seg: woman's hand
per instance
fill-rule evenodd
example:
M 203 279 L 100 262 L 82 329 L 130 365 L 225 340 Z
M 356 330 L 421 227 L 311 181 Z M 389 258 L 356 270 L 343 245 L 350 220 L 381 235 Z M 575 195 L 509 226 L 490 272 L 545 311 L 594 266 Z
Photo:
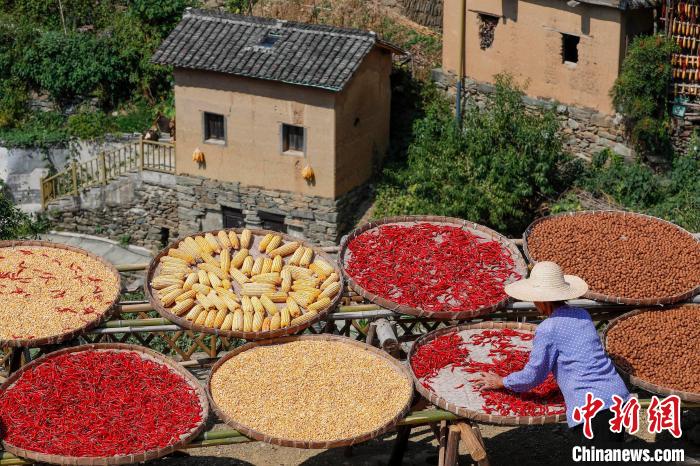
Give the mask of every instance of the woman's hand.
M 503 378 L 493 373 L 482 373 L 477 376 L 478 380 L 474 384 L 474 386 L 482 390 L 486 389 L 493 390 L 501 389 L 505 388 L 503 382 Z

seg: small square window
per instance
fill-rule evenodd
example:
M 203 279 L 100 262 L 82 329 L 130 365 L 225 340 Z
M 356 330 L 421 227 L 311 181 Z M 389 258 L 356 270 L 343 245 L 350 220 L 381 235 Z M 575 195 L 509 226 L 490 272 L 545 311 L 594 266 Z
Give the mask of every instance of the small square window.
M 566 34 L 562 34 L 562 61 L 565 63 L 578 63 L 579 56 L 578 53 L 578 46 L 580 41 L 580 37 L 572 35 Z
M 208 142 L 225 142 L 225 119 L 223 115 L 205 112 L 203 117 L 204 119 L 204 140 Z
M 245 226 L 245 220 L 244 215 L 241 209 L 238 209 L 222 206 L 223 228 L 241 228 Z
M 287 233 L 287 225 L 283 222 L 285 222 L 285 216 L 283 215 L 262 211 L 258 211 L 258 216 L 262 222 L 262 229 L 269 230 Z
M 305 127 L 283 124 L 282 133 L 282 152 L 298 152 L 303 154 L 305 151 Z

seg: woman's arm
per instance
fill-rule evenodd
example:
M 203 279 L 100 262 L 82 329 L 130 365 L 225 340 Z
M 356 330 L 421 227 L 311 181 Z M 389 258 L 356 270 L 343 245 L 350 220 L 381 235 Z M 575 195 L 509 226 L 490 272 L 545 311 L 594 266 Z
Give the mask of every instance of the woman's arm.
M 537 386 L 543 382 L 552 369 L 556 358 L 556 353 L 549 325 L 540 325 L 536 331 L 532 350 L 527 365 L 520 371 L 512 373 L 504 378 L 502 382 L 504 387 L 516 392 L 525 392 Z

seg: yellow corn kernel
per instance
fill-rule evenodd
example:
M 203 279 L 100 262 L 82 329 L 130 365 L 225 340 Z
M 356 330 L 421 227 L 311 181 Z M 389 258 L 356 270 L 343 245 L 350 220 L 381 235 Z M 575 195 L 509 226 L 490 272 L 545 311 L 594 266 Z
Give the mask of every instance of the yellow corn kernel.
M 287 307 L 292 318 L 295 318 L 301 315 L 302 313 L 301 309 L 297 302 L 292 298 L 291 297 L 286 300 Z
M 298 284 L 300 283 L 294 283 L 292 287 L 292 291 L 299 291 L 313 293 L 318 290 L 317 289 L 317 288 L 304 283 Z
M 269 254 L 271 252 L 279 247 L 282 243 L 282 237 L 278 235 L 276 235 L 271 239 L 269 243 L 265 249 L 265 252 Z
M 265 311 L 271 315 L 273 315 L 277 312 L 277 308 L 275 304 L 269 297 L 266 293 L 259 298 L 259 301 L 263 307 Z
M 159 298 L 166 295 L 171 292 L 175 290 L 181 289 L 180 285 L 175 284 L 162 289 L 157 290 L 157 294 Z
M 169 264 L 173 265 L 177 265 L 188 266 L 189 262 L 185 259 L 175 257 L 166 255 L 161 257 L 159 261 L 164 265 Z
M 326 308 L 327 307 L 331 304 L 331 300 L 330 298 L 326 296 L 319 299 L 315 302 L 307 306 L 307 310 L 319 311 Z
M 333 272 L 325 281 L 324 280 L 320 287 L 321 290 L 324 290 L 333 283 L 339 281 L 339 277 L 338 277 L 337 273 Z
M 269 299 L 274 303 L 284 303 L 288 297 L 288 293 L 283 291 L 276 291 L 271 293 L 266 293 L 262 296 L 266 296 Z
M 304 324 L 313 320 L 313 319 L 317 317 L 318 313 L 316 311 L 310 310 L 301 316 L 294 318 L 291 322 L 291 326 L 295 326 Z
M 210 254 L 208 252 L 204 252 L 203 254 L 202 252 L 201 258 L 204 262 L 204 263 L 208 264 L 213 267 L 218 268 L 220 267 L 220 261 L 216 259 Z
M 263 322 L 261 330 L 265 332 L 270 330 L 270 324 L 271 320 L 270 317 L 265 317 L 263 321 Z
M 192 289 L 199 293 L 207 295 L 211 290 L 211 286 L 200 283 L 196 283 L 192 285 Z M 208 277 L 207 275 L 207 279 L 208 281 Z
M 219 287 L 223 286 L 220 278 L 215 274 L 209 271 L 208 276 L 210 283 L 213 288 Z
M 262 268 L 264 259 L 262 256 L 255 259 L 253 266 L 251 270 L 251 276 L 254 276 L 259 274 L 262 272 Z
M 277 285 L 281 283 L 281 277 L 279 273 L 275 272 L 270 272 L 268 273 L 262 273 L 258 275 L 254 275 L 251 279 L 252 282 L 257 283 L 267 283 Z
M 276 330 L 280 328 L 281 317 L 280 313 L 278 313 L 270 317 L 270 331 L 272 331 Z
M 232 329 L 233 319 L 233 315 L 232 313 L 228 313 L 225 318 L 220 327 L 221 331 L 229 331 Z
M 220 295 L 220 299 L 224 302 L 229 311 L 234 311 L 240 307 L 239 303 L 231 298 L 230 296 L 226 295 Z
M 263 261 L 262 267 L 261 274 L 269 273 L 271 272 L 272 264 L 272 259 L 268 258 L 264 258 Z
M 181 248 L 184 244 L 184 247 L 189 251 L 192 253 L 193 257 L 198 258 L 200 257 L 201 252 L 199 246 L 195 240 L 191 237 L 187 237 L 180 245 Z
M 185 315 L 185 319 L 192 321 L 195 321 L 200 313 L 204 310 L 204 307 L 200 304 L 196 304 L 195 306 L 191 308 L 189 312 Z
M 289 326 L 291 320 L 290 313 L 289 309 L 285 307 L 281 310 L 280 315 L 280 327 L 284 328 Z
M 231 230 L 228 233 L 228 237 L 232 248 L 237 250 L 240 246 L 239 240 L 237 235 L 235 231 Z
M 315 296 L 311 294 L 304 292 L 290 292 L 289 295 L 298 304 L 303 307 L 306 307 L 315 300 Z
M 265 314 L 256 312 L 253 317 L 252 328 L 252 332 L 257 332 L 261 330 L 264 319 L 264 315 Z
M 224 248 L 221 252 L 219 259 L 220 259 L 220 267 L 222 271 L 226 274 L 229 270 L 231 261 L 230 250 L 229 248 Z
M 222 230 L 217 233 L 217 238 L 218 242 L 223 250 L 228 249 L 232 247 L 229 237 L 226 232 L 227 231 Z
M 243 312 L 254 312 L 254 308 L 253 307 L 251 298 L 248 296 L 243 296 L 241 300 L 241 304 Z
M 168 252 L 169 256 L 181 259 L 189 263 L 192 263 L 196 260 L 193 256 L 186 252 L 178 248 L 171 248 Z
M 232 330 L 236 331 L 240 331 L 243 330 L 244 318 L 244 314 L 242 310 L 241 309 L 237 309 L 234 313 L 233 315 Z
M 183 291 L 180 287 L 164 295 L 159 299 L 161 299 L 161 303 L 166 307 L 167 307 L 174 303 L 176 298 L 181 294 L 183 293 Z
M 180 302 L 188 299 L 193 298 L 196 296 L 196 292 L 193 290 L 188 290 L 186 291 L 185 291 L 177 297 L 175 298 L 175 302 Z
M 204 325 L 208 317 L 209 311 L 205 309 L 199 313 L 197 319 L 193 322 L 197 325 Z
M 302 256 L 305 250 L 305 248 L 299 245 L 289 260 L 289 264 L 292 265 L 298 266 Z
M 189 311 L 194 305 L 194 299 L 189 298 L 181 301 L 176 304 L 170 311 L 171 312 L 176 315 L 179 316 Z
M 221 247 L 216 238 L 212 233 L 206 233 L 205 235 L 205 239 L 209 244 L 212 251 L 213 252 L 217 252 L 217 253 L 221 251 Z
M 341 286 L 339 282 L 335 282 L 323 290 L 319 296 L 319 298 L 327 297 L 331 298 L 335 296 L 340 290 Z
M 241 270 L 244 274 L 249 275 L 251 275 L 254 263 L 254 260 L 252 256 L 247 256 L 249 257 L 246 257 L 242 265 Z
M 252 328 L 254 313 L 250 312 L 244 312 L 243 323 L 243 331 L 246 332 L 251 332 Z
M 221 287 L 227 290 L 231 290 L 232 289 L 232 285 L 230 280 L 227 278 L 221 280 Z
M 252 244 L 252 233 L 249 229 L 244 229 L 241 234 L 240 241 L 241 247 L 244 248 L 249 249 Z
M 300 266 L 307 267 L 311 262 L 313 258 L 314 254 L 314 252 L 312 248 L 306 247 L 303 254 L 300 259 L 299 264 Z
M 214 274 L 220 279 L 226 278 L 226 277 L 225 273 L 221 270 L 220 265 L 218 262 L 214 265 L 213 265 L 209 263 L 199 263 L 198 268 Z
M 198 280 L 199 284 L 207 286 L 211 286 L 208 275 L 206 271 L 201 269 L 197 271 L 198 275 Z
M 251 303 L 253 307 L 254 312 L 259 312 L 264 314 L 265 310 L 265 308 L 258 297 L 251 297 Z
M 309 270 L 310 270 L 322 280 L 326 278 L 328 274 L 326 274 L 324 270 L 315 263 L 312 263 L 308 266 Z
M 332 265 L 325 261 L 317 258 L 313 263 L 314 264 L 319 268 L 323 270 L 324 271 L 324 275 L 328 276 L 335 272 L 335 268 Z
M 300 242 L 289 242 L 274 249 L 267 253 L 272 257 L 280 256 L 285 257 L 296 252 L 300 246 Z
M 244 283 L 241 288 L 242 288 L 242 294 L 248 296 L 261 296 L 262 294 L 274 292 L 275 290 L 275 286 L 271 284 L 267 283 Z
M 185 266 L 175 265 L 166 263 L 162 264 L 159 270 L 159 275 L 179 275 L 177 274 L 187 275 L 191 270 L 190 266 Z
M 237 251 L 231 259 L 231 267 L 240 268 L 249 253 L 248 249 L 242 249 L 238 251 Z
M 213 250 L 211 246 L 207 240 L 204 237 L 200 236 L 196 236 L 194 239 L 197 245 L 198 249 L 201 254 L 212 254 L 210 253 L 214 251 Z
M 292 278 L 291 271 L 284 267 L 280 273 L 282 281 L 281 286 L 281 290 L 285 292 L 289 292 L 291 290 L 292 282 Z
M 270 271 L 273 272 L 280 272 L 282 269 L 283 265 L 283 261 L 282 256 L 278 255 L 273 258 Z
M 259 252 L 263 252 L 266 250 L 267 246 L 275 235 L 268 233 L 262 239 L 259 244 L 258 248 Z
M 219 311 L 215 309 L 210 309 L 212 310 L 209 310 L 206 318 L 204 324 L 204 326 L 209 327 L 214 327 L 214 324 Z
M 230 270 L 231 277 L 242 286 L 245 283 L 249 282 L 249 278 L 241 271 L 237 269 L 232 267 Z
M 209 302 L 213 304 L 216 309 L 220 311 L 223 310 L 227 310 L 228 308 L 222 299 L 217 295 L 215 291 L 212 290 L 208 296 L 207 294 L 207 300 L 208 298 Z
M 306 268 L 298 266 L 284 266 L 291 272 L 292 278 L 296 280 L 303 279 L 307 279 L 314 280 L 313 272 Z
M 224 320 L 229 313 L 227 309 L 223 309 L 225 310 L 219 310 L 216 314 L 215 319 L 213 325 L 215 328 L 219 328 L 223 325 Z
M 203 308 L 208 310 L 210 308 L 215 307 L 213 303 L 210 302 L 206 295 L 199 293 L 196 296 L 196 298 L 197 302 L 201 304 Z
M 183 289 L 188 290 L 190 290 L 194 284 L 198 283 L 199 280 L 198 275 L 196 272 L 191 272 L 187 277 L 184 283 L 183 284 Z
M 176 285 L 181 288 L 184 284 L 183 280 L 172 277 L 164 276 L 159 276 L 152 279 L 151 286 L 155 289 L 162 289 L 166 288 L 170 286 Z
M 220 287 L 214 289 L 218 295 L 219 295 L 223 298 L 224 296 L 228 297 L 234 301 L 238 303 L 239 299 L 236 293 L 230 289 Z

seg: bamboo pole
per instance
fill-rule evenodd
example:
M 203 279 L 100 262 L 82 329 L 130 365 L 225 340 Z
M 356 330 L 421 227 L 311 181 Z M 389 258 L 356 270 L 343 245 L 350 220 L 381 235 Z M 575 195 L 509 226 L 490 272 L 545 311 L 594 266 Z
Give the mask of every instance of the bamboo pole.
M 73 190 L 72 189 L 73 195 L 77 196 L 79 192 L 78 188 L 77 173 L 77 164 L 74 160 L 71 165 L 72 178 Z

